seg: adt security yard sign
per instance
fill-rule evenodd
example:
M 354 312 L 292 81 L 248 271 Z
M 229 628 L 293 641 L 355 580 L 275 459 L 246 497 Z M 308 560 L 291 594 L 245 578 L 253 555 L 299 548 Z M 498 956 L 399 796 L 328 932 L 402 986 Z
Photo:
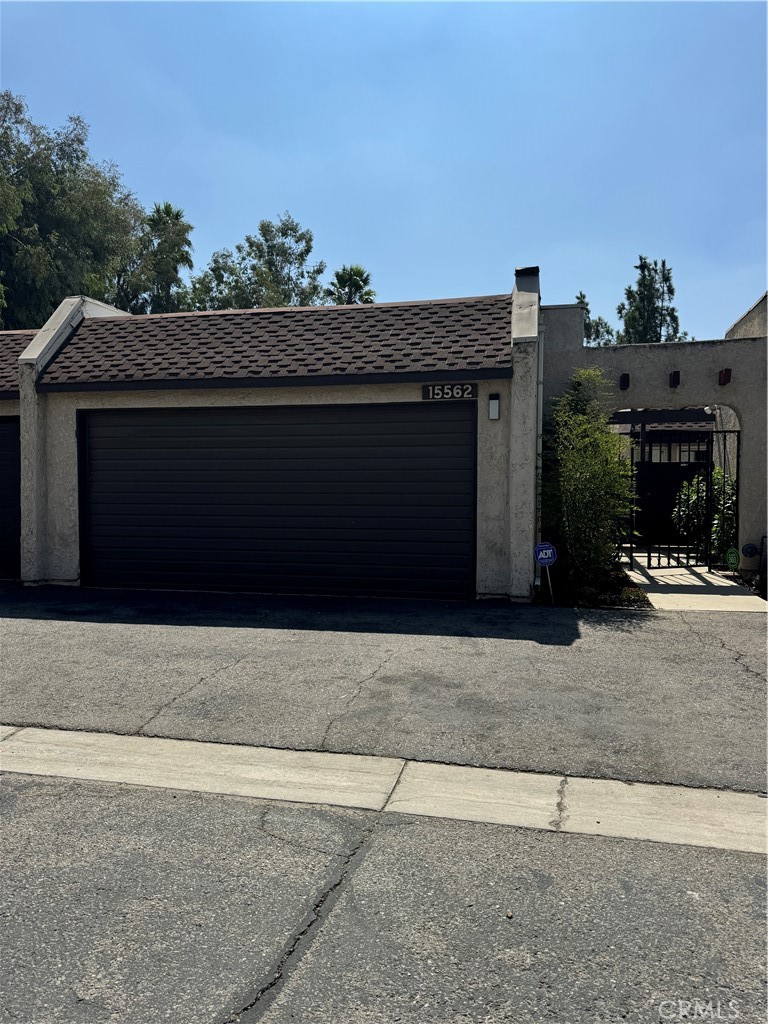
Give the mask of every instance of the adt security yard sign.
M 555 548 L 552 544 L 546 543 L 541 543 L 536 545 L 534 553 L 536 562 L 540 565 L 546 567 L 553 565 L 557 558 L 557 553 Z
M 554 598 L 549 570 L 551 565 L 553 565 L 557 558 L 557 553 L 555 547 L 551 544 L 544 542 L 536 545 L 534 552 L 535 559 L 538 564 L 546 568 L 547 579 L 551 602 L 554 603 Z

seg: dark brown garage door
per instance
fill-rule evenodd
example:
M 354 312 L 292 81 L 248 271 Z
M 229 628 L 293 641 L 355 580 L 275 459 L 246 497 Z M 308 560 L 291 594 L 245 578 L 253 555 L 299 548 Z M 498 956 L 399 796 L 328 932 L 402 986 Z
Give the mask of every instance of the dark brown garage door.
M 18 579 L 20 573 L 20 434 L 18 417 L 0 417 L 0 578 Z
M 425 403 L 90 412 L 81 417 L 81 545 L 83 581 L 100 585 L 211 589 L 243 589 L 267 592 L 474 596 L 476 405 L 472 402 Z

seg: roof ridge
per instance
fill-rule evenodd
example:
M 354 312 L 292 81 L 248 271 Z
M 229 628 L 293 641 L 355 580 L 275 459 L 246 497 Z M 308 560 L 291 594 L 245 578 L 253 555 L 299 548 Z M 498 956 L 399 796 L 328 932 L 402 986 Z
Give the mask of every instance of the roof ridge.
M 176 317 L 221 316 L 247 314 L 301 312 L 316 312 L 346 310 L 362 311 L 382 308 L 443 305 L 490 300 L 511 299 L 511 293 L 489 295 L 469 296 L 422 300 L 405 300 L 383 303 L 374 303 L 339 305 L 260 307 L 237 309 L 186 311 L 180 311 L 168 313 L 142 314 L 131 314 L 127 313 L 123 316 L 105 317 L 98 317 L 98 321 L 124 320 L 137 321 Z
M 352 310 L 359 311 L 395 307 L 428 306 L 453 304 L 489 300 L 511 299 L 511 293 L 501 293 L 483 295 L 451 297 L 438 299 L 399 300 L 390 302 L 338 305 L 255 307 L 236 309 L 179 311 L 166 313 L 144 314 L 131 314 L 127 312 L 120 316 L 107 316 L 85 319 L 97 319 L 101 321 L 141 321 L 164 318 L 196 316 L 220 316 L 244 314 L 322 311 Z M 22 329 L 0 330 L 0 336 L 15 334 L 37 333 L 40 328 L 26 328 Z

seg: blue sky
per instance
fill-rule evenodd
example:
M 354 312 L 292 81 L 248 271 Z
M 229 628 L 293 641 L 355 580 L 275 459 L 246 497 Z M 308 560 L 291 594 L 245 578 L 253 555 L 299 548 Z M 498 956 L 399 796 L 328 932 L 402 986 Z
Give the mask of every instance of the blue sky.
M 363 262 L 382 301 L 509 292 L 516 265 L 540 264 L 543 302 L 569 302 L 583 288 L 596 312 L 612 320 L 639 253 L 672 263 L 682 327 L 699 338 L 718 337 L 766 288 L 766 7 L 761 3 L 316 3 L 4 3 L 0 15 L 0 82 L 27 99 L 33 119 L 54 127 L 76 112 L 90 122 L 92 155 L 117 162 L 128 185 L 146 205 L 165 199 L 182 206 L 193 225 L 197 269 L 219 248 L 232 246 L 266 217 L 273 219 L 286 209 L 315 234 L 315 253 L 334 269 L 344 262 Z

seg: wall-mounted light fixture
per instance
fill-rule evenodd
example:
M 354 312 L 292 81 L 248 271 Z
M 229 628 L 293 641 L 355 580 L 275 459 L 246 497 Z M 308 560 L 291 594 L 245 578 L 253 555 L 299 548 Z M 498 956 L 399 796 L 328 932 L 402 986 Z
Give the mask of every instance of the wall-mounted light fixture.
M 489 394 L 488 416 L 490 420 L 498 420 L 500 417 L 500 394 L 496 393 Z
M 718 374 L 718 382 L 720 386 L 728 385 L 731 381 L 732 376 L 732 372 L 730 368 L 726 368 L 720 370 Z
M 625 391 L 629 389 L 630 385 L 630 373 L 622 373 L 619 378 L 619 386 L 620 390 Z
M 669 386 L 672 388 L 677 388 L 680 384 L 681 375 L 679 370 L 675 370 L 669 373 Z

